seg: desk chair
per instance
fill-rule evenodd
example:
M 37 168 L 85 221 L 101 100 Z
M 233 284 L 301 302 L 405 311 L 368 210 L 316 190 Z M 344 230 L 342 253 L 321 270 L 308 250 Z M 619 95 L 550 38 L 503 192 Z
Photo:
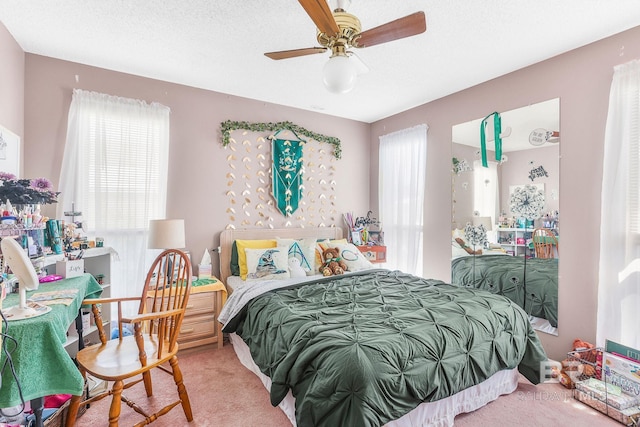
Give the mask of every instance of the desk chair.
M 80 396 L 73 396 L 70 403 L 66 427 L 72 427 L 75 423 L 79 407 L 112 395 L 112 400 L 109 412 L 109 427 L 117 427 L 121 409 L 121 401 L 146 418 L 135 426 L 142 426 L 153 422 L 179 404 L 181 404 L 188 423 L 193 419 L 190 403 L 177 358 L 178 346 L 177 339 L 189 297 L 191 285 L 191 265 L 187 256 L 179 250 L 171 249 L 163 252 L 155 259 L 147 275 L 141 297 L 121 298 L 104 298 L 85 300 L 82 304 L 91 305 L 101 343 L 84 348 L 77 353 L 77 362 L 82 375 L 86 378 L 87 373 L 99 379 L 114 382 L 111 389 L 92 397 Z M 166 406 L 153 414 L 148 414 L 139 406 L 122 395 L 123 390 L 143 381 L 147 396 L 152 396 L 151 370 L 155 368 L 172 375 L 177 386 L 178 400 Z M 103 327 L 98 304 L 117 303 L 119 339 L 108 340 Z M 140 301 L 138 314 L 130 317 L 122 317 L 121 303 L 125 301 Z M 123 337 L 122 323 L 133 324 L 134 335 Z M 170 366 L 162 366 L 168 362 Z
M 559 249 L 557 237 L 553 233 L 551 230 L 544 228 L 538 228 L 533 231 L 532 236 L 536 258 L 542 258 L 544 259 L 555 258 L 555 252 L 559 253 Z

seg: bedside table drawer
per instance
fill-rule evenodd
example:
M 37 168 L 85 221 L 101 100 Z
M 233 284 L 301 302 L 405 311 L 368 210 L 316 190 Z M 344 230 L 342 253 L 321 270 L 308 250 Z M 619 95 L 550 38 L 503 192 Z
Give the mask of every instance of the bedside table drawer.
M 201 314 L 210 313 L 214 313 L 215 303 L 215 293 L 209 292 L 204 293 L 199 293 L 190 295 L 185 314 L 186 317 L 195 316 Z M 185 317 L 185 321 L 187 320 Z
M 178 338 L 178 342 L 181 343 L 207 336 L 214 336 L 216 332 L 215 325 L 215 316 L 213 314 L 199 316 L 185 317 L 182 323 Z

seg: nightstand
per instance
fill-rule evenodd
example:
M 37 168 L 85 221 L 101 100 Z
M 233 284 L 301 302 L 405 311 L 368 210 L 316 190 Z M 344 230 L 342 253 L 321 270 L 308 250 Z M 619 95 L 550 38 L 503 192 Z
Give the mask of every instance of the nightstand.
M 357 246 L 360 251 L 365 257 L 368 260 L 372 263 L 382 263 L 386 262 L 386 246 L 366 245 Z
M 208 279 L 202 279 L 196 280 L 192 286 L 187 307 L 178 338 L 181 349 L 190 348 L 207 344 L 217 343 L 217 348 L 222 348 L 223 342 L 222 326 L 217 320 L 223 304 L 226 300 L 227 292 L 223 284 L 215 276 Z

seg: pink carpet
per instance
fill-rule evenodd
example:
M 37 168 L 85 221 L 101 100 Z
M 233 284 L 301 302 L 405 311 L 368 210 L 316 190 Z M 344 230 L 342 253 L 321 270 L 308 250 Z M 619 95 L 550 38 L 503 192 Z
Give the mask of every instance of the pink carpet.
M 186 350 L 179 355 L 181 367 L 195 417 L 192 423 L 187 423 L 180 406 L 151 425 L 158 426 L 182 426 L 285 427 L 291 425 L 280 409 L 270 406 L 268 393 L 258 378 L 239 363 L 230 344 L 226 343 L 220 350 L 210 346 Z M 622 425 L 572 398 L 571 392 L 558 384 L 545 384 L 534 386 L 522 377 L 516 392 L 504 396 L 472 413 L 459 415 L 455 420 L 455 427 L 489 427 L 506 425 L 511 426 L 541 427 L 568 426 L 605 426 L 618 427 Z M 139 384 L 125 391 L 125 395 L 144 408 L 160 407 L 177 396 L 171 376 L 154 371 L 154 396 L 147 401 L 143 385 Z M 109 397 L 93 404 L 77 421 L 76 426 L 108 426 Z M 124 404 L 120 420 L 120 426 L 131 426 L 143 419 Z

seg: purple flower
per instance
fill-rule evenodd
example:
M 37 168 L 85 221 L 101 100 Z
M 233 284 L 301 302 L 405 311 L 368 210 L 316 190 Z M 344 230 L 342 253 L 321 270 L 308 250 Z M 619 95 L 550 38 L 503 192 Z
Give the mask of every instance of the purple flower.
M 16 178 L 16 176 L 14 174 L 6 172 L 0 172 L 0 180 L 6 181 L 7 180 L 15 180 Z
M 44 178 L 36 178 L 31 180 L 30 186 L 35 189 L 42 192 L 47 192 L 51 190 L 52 188 L 52 184 L 48 179 Z
M 8 200 L 15 204 L 43 204 L 56 203 L 59 192 L 54 192 L 50 181 L 46 178 L 26 179 L 10 179 L 10 174 L 5 174 L 0 176 L 0 201 Z

